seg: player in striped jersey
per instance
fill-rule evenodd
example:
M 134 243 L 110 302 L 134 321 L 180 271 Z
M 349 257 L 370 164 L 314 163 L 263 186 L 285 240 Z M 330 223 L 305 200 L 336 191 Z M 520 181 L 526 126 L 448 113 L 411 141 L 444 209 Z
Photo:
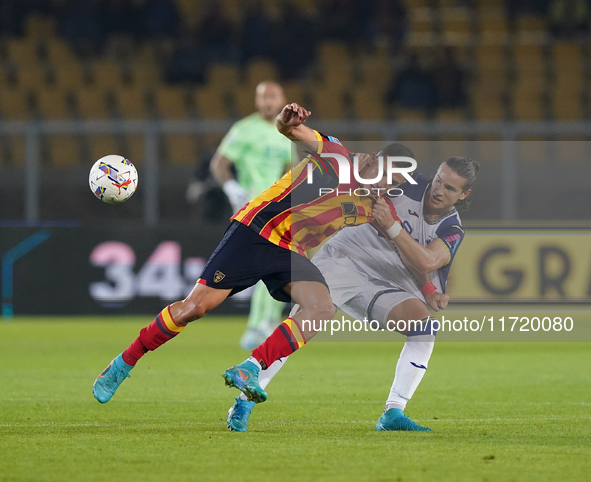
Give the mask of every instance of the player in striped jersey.
M 355 319 L 377 320 L 381 329 L 388 329 L 388 320 L 423 320 L 422 328 L 405 326 L 402 332 L 407 338 L 396 368 L 395 378 L 386 403 L 386 409 L 376 425 L 376 430 L 399 430 L 424 431 L 429 429 L 420 426 L 404 415 L 403 411 L 425 374 L 435 339 L 429 320 L 428 305 L 436 311 L 446 307 L 448 296 L 444 295 L 450 266 L 465 235 L 455 205 L 466 205 L 479 168 L 478 164 L 468 158 L 453 157 L 442 163 L 432 183 L 418 172 L 412 175 L 417 184 L 402 184 L 403 196 L 379 200 L 373 210 L 376 222 L 342 230 L 324 244 L 312 259 L 327 281 L 334 303 Z M 249 417 L 254 405 L 242 393 L 228 413 L 227 424 L 231 430 L 246 431 Z M 255 350 L 255 355 L 265 356 L 259 361 L 270 368 L 260 373 L 260 383 L 265 387 L 283 365 L 285 359 L 273 360 L 264 352 Z
M 329 319 L 336 313 L 326 282 L 318 269 L 305 255 L 306 250 L 315 247 L 342 227 L 361 224 L 372 220 L 371 210 L 378 196 L 357 194 L 361 188 L 370 193 L 386 189 L 389 179 L 378 175 L 384 172 L 375 156 L 360 156 L 356 173 L 353 153 L 343 147 L 338 139 L 323 135 L 303 124 L 311 113 L 295 103 L 284 107 L 276 121 L 277 129 L 291 140 L 302 142 L 308 156 L 270 188 L 248 203 L 232 217 L 232 223 L 206 265 L 197 284 L 187 298 L 167 306 L 150 325 L 141 330 L 138 338 L 122 353 L 116 357 L 94 382 L 93 391 L 95 398 L 102 403 L 108 402 L 140 358 L 149 351 L 154 350 L 177 335 L 191 322 L 199 319 L 229 296 L 245 289 L 262 280 L 273 297 L 280 301 L 294 301 L 300 305 L 301 311 L 280 324 L 262 346 L 275 358 L 290 355 L 296 348 L 290 340 L 297 334 L 303 344 L 299 330 L 291 331 L 292 323 L 298 324 L 301 319 Z M 224 376 L 228 385 L 238 387 L 252 400 L 259 402 L 266 400 L 266 393 L 258 383 L 259 362 L 247 361 L 237 367 L 227 370 Z M 393 173 L 391 187 L 404 181 L 403 174 Z M 333 156 L 315 162 L 309 170 L 308 165 L 321 153 Z M 344 160 L 347 176 L 341 177 L 342 164 L 335 155 Z M 362 183 L 355 174 L 359 174 L 362 179 L 372 179 L 372 183 Z M 395 154 L 402 156 L 408 155 L 403 151 Z M 315 173 L 310 184 L 310 172 Z

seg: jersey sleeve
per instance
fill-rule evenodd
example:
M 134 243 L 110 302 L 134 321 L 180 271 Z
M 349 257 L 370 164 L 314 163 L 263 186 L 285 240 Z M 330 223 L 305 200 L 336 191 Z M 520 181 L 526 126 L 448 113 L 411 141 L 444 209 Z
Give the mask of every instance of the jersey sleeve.
M 328 181 L 324 181 L 323 187 L 328 187 L 336 188 L 338 186 L 344 191 L 357 188 L 359 185 L 355 179 L 353 170 L 354 166 L 352 160 L 353 153 L 344 147 L 337 138 L 325 135 L 315 130 L 314 132 L 318 140 L 317 154 L 309 152 L 312 161 L 316 165 L 314 169 L 329 175 L 320 177 L 331 178 L 330 187 Z M 344 184 L 340 182 L 340 177 L 341 167 L 338 159 L 333 156 L 329 156 L 323 157 L 322 154 L 330 154 L 328 153 L 340 156 L 342 161 L 343 156 L 346 159 L 349 172 L 349 184 Z
M 318 149 L 318 154 L 323 153 L 333 153 L 340 154 L 346 156 L 349 160 L 349 156 L 352 152 L 345 148 L 339 140 L 338 138 L 331 136 L 325 135 L 315 130 L 313 130 L 319 142 Z
M 454 216 L 444 221 L 440 227 L 436 230 L 437 237 L 433 242 L 441 242 L 447 249 L 449 253 L 449 258 L 448 262 L 445 266 L 449 268 L 462 241 L 463 241 L 465 233 L 457 218 Z
M 245 153 L 249 151 L 249 145 L 247 136 L 243 136 L 239 125 L 235 123 L 223 139 L 217 151 L 223 156 L 235 163 L 244 157 Z

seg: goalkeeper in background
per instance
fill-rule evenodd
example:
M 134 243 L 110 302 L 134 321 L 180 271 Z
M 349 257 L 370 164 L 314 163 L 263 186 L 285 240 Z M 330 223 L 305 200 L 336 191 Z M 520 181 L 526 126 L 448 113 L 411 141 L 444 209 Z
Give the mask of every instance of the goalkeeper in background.
M 235 123 L 222 141 L 210 164 L 211 174 L 226 194 L 234 212 L 238 211 L 248 201 L 267 189 L 291 168 L 291 141 L 277 131 L 274 121 L 287 101 L 280 85 L 271 81 L 264 81 L 257 86 L 255 98 L 256 112 Z M 251 306 L 246 330 L 240 341 L 240 346 L 245 349 L 252 350 L 265 340 L 279 324 L 284 304 L 272 298 L 263 283 L 259 282 L 255 287 L 251 301 Z M 232 164 L 236 170 L 237 178 L 232 175 Z

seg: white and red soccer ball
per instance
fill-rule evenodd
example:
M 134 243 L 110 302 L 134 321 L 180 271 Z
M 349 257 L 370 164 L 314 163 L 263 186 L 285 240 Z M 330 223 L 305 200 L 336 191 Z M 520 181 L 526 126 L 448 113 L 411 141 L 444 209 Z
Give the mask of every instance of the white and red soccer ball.
M 137 189 L 138 179 L 138 174 L 134 165 L 127 159 L 118 155 L 108 155 L 96 161 L 91 170 L 89 176 L 89 181 L 90 189 L 97 198 L 106 203 L 115 204 L 123 202 L 130 198 Z

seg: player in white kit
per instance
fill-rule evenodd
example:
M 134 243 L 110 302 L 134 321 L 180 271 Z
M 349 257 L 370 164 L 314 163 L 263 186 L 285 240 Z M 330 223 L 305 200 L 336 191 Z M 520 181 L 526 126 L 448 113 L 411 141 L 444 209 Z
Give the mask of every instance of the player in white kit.
M 400 186 L 404 194 L 398 197 L 379 199 L 372 212 L 377 222 L 343 229 L 327 242 L 312 259 L 327 281 L 332 299 L 336 306 L 357 319 L 377 320 L 381 328 L 387 328 L 390 320 L 422 320 L 421 328 L 407 326 L 397 330 L 407 337 L 397 364 L 394 381 L 387 400 L 385 409 L 376 426 L 376 430 L 396 430 L 429 431 L 404 415 L 403 411 L 423 378 L 434 346 L 435 335 L 430 322 L 430 315 L 427 304 L 436 310 L 446 307 L 448 298 L 444 293 L 450 266 L 465 235 L 455 205 L 466 207 L 479 167 L 476 162 L 466 158 L 454 157 L 442 162 L 432 182 L 420 174 L 412 174 L 417 184 L 406 183 Z M 229 429 L 246 432 L 249 415 L 255 403 L 240 398 L 229 411 L 227 422 Z M 266 385 L 282 366 L 286 358 L 277 361 L 259 374 L 259 383 Z

